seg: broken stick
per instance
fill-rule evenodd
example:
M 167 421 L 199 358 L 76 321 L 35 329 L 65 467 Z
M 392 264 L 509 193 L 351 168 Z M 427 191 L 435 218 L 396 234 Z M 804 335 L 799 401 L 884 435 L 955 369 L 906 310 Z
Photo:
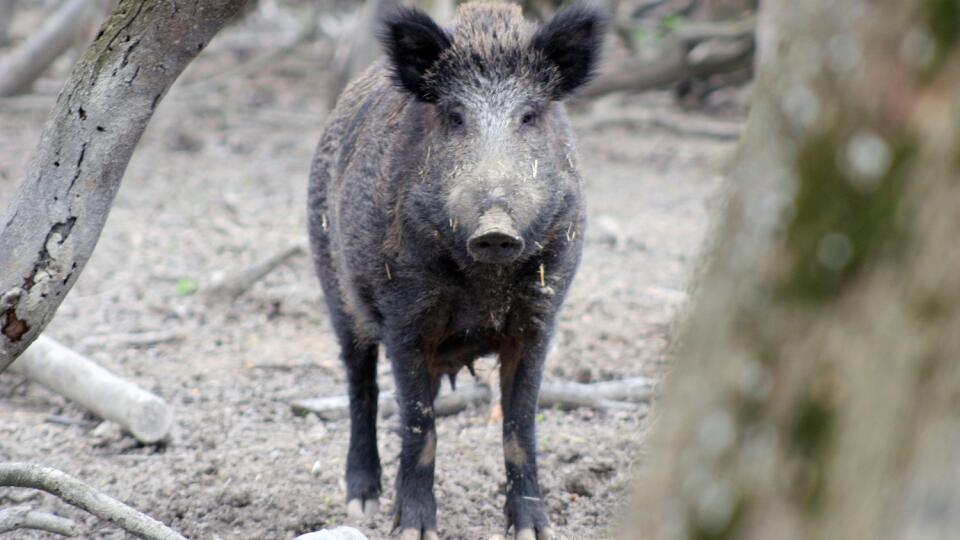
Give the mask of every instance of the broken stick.
M 28 529 L 41 530 L 65 536 L 76 536 L 80 533 L 77 524 L 72 520 L 44 512 L 36 511 L 26 505 L 22 505 L 0 510 L 0 534 L 22 529 Z
M 160 522 L 101 492 L 73 477 L 59 470 L 35 464 L 15 463 L 0 463 L 0 486 L 18 487 L 43 490 L 58 497 L 65 502 L 82 509 L 102 519 L 109 521 L 137 537 L 149 540 L 185 540 L 184 537 L 170 529 Z
M 172 415 L 164 400 L 122 379 L 85 357 L 48 337 L 41 335 L 11 366 L 12 370 L 65 397 L 80 404 L 102 418 L 116 422 L 129 432 L 138 440 L 146 444 L 152 444 L 160 441 L 166 437 L 172 425 Z
M 207 299 L 215 301 L 233 301 L 274 269 L 293 257 L 305 252 L 304 244 L 297 243 L 286 248 L 234 273 L 223 276 L 213 278 L 205 292 Z
M 563 410 L 584 407 L 599 409 L 610 409 L 633 410 L 637 409 L 636 403 L 648 401 L 654 397 L 655 384 L 652 378 L 641 377 L 629 379 L 591 383 L 587 384 L 581 383 L 558 381 L 546 382 L 541 386 L 539 408 L 559 408 Z

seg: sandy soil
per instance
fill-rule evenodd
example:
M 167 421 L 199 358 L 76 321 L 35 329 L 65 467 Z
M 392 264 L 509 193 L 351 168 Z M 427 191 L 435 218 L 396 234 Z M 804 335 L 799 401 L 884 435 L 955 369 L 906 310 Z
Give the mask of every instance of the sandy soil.
M 284 264 L 231 305 L 207 305 L 200 294 L 187 294 L 215 274 L 238 268 L 305 237 L 305 185 L 310 157 L 323 125 L 328 79 L 322 67 L 328 56 L 321 45 L 308 46 L 258 72 L 242 77 L 218 74 L 253 54 L 247 33 L 268 31 L 249 23 L 224 33 L 196 62 L 161 107 L 133 160 L 95 255 L 47 333 L 165 398 L 176 411 L 176 428 L 168 445 L 145 446 L 65 400 L 13 374 L 0 375 L 0 460 L 37 461 L 62 469 L 149 513 L 191 538 L 255 539 L 282 538 L 344 522 L 342 475 L 348 432 L 347 422 L 293 416 L 288 404 L 292 399 L 343 394 L 345 388 L 319 286 L 305 256 Z M 659 128 L 596 127 L 596 116 L 669 108 L 669 97 L 655 94 L 641 97 L 611 97 L 571 114 L 580 131 L 580 149 L 588 190 L 591 225 L 583 265 L 566 306 L 546 377 L 592 381 L 663 374 L 665 349 L 722 184 L 716 172 L 733 147 L 730 141 L 676 135 Z M 538 424 L 542 486 L 560 539 L 610 538 L 642 452 L 649 414 L 544 410 Z M 485 407 L 440 420 L 436 493 L 441 538 L 478 540 L 501 530 L 505 487 L 499 425 L 490 425 Z M 10 201 L 52 100 L 51 96 L 0 101 L 0 205 Z M 385 489 L 380 517 L 360 528 L 372 538 L 388 537 L 398 442 L 395 419 L 380 424 Z M 43 494 L 0 488 L 0 507 L 24 501 L 85 522 L 89 538 L 123 538 L 125 534 Z M 129 344 L 131 334 L 161 330 L 178 332 L 183 339 L 144 347 Z M 388 366 L 382 361 L 382 388 L 392 388 Z M 16 538 L 47 538 L 42 534 L 17 532 Z M 50 79 L 40 89 L 57 87 Z

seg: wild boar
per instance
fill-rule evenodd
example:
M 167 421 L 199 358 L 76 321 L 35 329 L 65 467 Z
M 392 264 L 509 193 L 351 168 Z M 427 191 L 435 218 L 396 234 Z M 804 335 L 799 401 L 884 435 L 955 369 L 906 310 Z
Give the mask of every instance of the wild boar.
M 538 486 L 535 427 L 538 394 L 548 346 L 560 308 L 580 261 L 585 223 L 585 206 L 572 133 L 561 101 L 590 80 L 598 62 L 605 24 L 602 12 L 582 5 L 563 9 L 541 26 L 525 21 L 519 6 L 502 3 L 468 3 L 460 6 L 453 26 L 447 30 L 416 9 L 400 8 L 384 19 L 381 39 L 387 56 L 346 88 L 330 118 L 313 160 L 308 193 L 309 230 L 314 261 L 339 344 L 349 386 L 351 430 L 346 470 L 348 512 L 354 516 L 375 513 L 381 491 L 381 471 L 376 432 L 378 388 L 376 367 L 379 345 L 383 343 L 395 380 L 400 411 L 402 446 L 396 483 L 395 524 L 404 539 L 437 539 L 436 503 L 433 492 L 436 437 L 433 403 L 444 375 L 451 378 L 481 356 L 498 354 L 503 409 L 503 449 L 507 474 L 506 525 L 519 538 L 540 539 L 552 536 Z

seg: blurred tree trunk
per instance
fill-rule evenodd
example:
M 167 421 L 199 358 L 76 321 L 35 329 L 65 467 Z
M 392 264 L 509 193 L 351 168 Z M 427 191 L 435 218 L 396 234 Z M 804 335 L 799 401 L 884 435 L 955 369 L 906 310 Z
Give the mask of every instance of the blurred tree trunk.
M 334 71 L 336 75 L 334 85 L 328 96 L 328 105 L 331 109 L 336 103 L 342 90 L 357 76 L 377 59 L 381 52 L 378 36 L 380 35 L 380 23 L 389 12 L 401 4 L 398 0 L 366 0 L 361 10 L 354 30 L 348 45 L 346 56 L 341 57 L 341 61 Z
M 628 538 L 801 539 L 955 538 L 960 528 L 960 241 L 960 6 L 953 0 L 806 1 L 766 0 L 761 18 L 761 59 L 753 106 L 731 175 L 733 185 L 708 263 L 701 273 L 698 296 L 677 347 L 677 357 L 665 384 Z
M 15 13 L 16 9 L 17 0 L 0 0 L 0 46 L 3 46 L 7 44 L 9 40 L 9 31 L 13 17 Z
M 39 335 L 81 273 L 94 248 L 133 150 L 158 104 L 187 64 L 202 50 L 226 21 L 240 9 L 245 0 L 205 0 L 193 2 L 172 2 L 168 0 L 121 0 L 73 71 L 60 94 L 23 181 L 9 207 L 0 218 L 0 373 Z

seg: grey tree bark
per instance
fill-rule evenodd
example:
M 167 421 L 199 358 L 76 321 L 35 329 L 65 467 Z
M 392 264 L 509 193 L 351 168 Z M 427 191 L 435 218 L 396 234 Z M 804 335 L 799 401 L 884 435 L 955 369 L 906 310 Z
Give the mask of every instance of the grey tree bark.
M 764 3 L 778 32 L 770 32 L 768 16 L 761 16 L 761 59 L 752 112 L 730 176 L 734 186 L 700 281 L 699 292 L 664 390 L 627 538 L 925 539 L 954 537 L 960 526 L 960 244 L 955 238 L 960 227 L 960 10 L 956 2 L 935 0 L 807 1 L 774 0 Z
M 7 44 L 9 40 L 9 30 L 14 15 L 16 11 L 17 4 L 17 0 L 0 0 L 0 46 L 3 46 Z
M 161 0 L 122 0 L 102 27 L 96 39 L 75 67 L 57 101 L 22 184 L 0 221 L 0 373 L 40 334 L 77 278 L 92 253 L 133 150 L 158 104 L 183 69 L 204 47 L 229 18 L 243 6 L 244 0 L 207 0 L 192 2 Z

